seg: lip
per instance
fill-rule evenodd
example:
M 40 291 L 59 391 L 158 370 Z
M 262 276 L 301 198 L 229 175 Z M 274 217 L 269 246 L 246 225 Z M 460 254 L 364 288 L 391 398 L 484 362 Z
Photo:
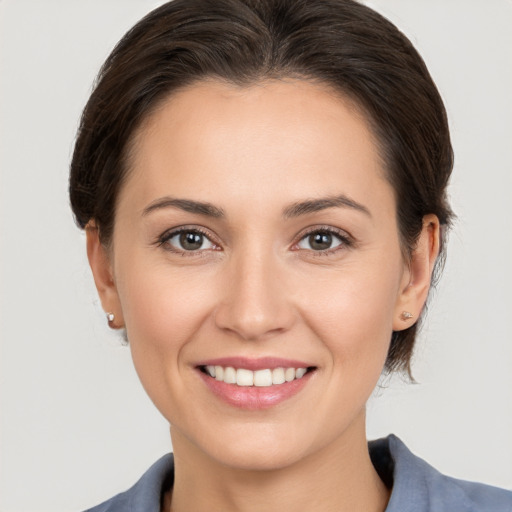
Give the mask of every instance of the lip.
M 254 371 L 268 368 L 272 369 L 280 367 L 287 368 L 291 367 L 298 368 L 313 368 L 313 365 L 301 361 L 272 357 L 266 357 L 254 359 L 239 357 L 230 357 L 228 358 L 219 358 L 200 362 L 196 367 L 197 373 L 211 393 L 229 405 L 246 410 L 259 410 L 271 408 L 291 398 L 301 391 L 309 382 L 315 371 L 308 371 L 302 378 L 276 385 L 265 387 L 259 387 L 253 386 L 249 387 L 239 386 L 218 381 L 205 373 L 200 368 L 209 365 L 230 366 L 236 368 L 243 368 Z
M 315 366 L 303 361 L 274 357 L 246 358 L 248 357 L 225 357 L 202 361 L 196 364 L 197 367 L 210 365 L 213 366 L 221 366 L 225 367 L 229 366 L 237 369 L 242 368 L 254 371 L 265 369 L 286 368 L 307 368 Z

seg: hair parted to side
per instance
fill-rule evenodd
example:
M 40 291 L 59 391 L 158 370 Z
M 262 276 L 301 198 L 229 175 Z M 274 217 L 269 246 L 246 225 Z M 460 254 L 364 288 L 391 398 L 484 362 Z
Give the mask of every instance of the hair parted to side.
M 92 219 L 99 230 L 102 243 L 109 246 L 114 228 L 116 199 L 128 171 L 127 156 L 135 130 L 165 98 L 177 90 L 200 80 L 216 78 L 242 87 L 270 79 L 300 78 L 325 84 L 353 100 L 365 114 L 379 144 L 389 181 L 395 191 L 398 223 L 404 255 L 410 254 L 421 231 L 423 216 L 430 213 L 437 215 L 445 232 L 453 216 L 445 194 L 453 164 L 453 157 L 446 114 L 442 100 L 422 59 L 407 38 L 389 21 L 371 9 L 353 0 L 174 0 L 155 9 L 134 26 L 116 46 L 100 70 L 94 89 L 82 115 L 70 169 L 70 198 L 77 224 L 83 229 Z M 406 330 L 393 333 L 386 365 L 386 371 L 404 371 L 410 374 L 410 363 L 418 322 Z M 443 243 L 437 267 L 445 259 Z

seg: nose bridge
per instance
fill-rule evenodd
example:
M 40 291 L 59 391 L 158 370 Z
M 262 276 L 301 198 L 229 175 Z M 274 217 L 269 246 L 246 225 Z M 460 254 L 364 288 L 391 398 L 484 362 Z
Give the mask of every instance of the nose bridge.
M 219 327 L 235 332 L 242 338 L 248 340 L 254 340 L 288 329 L 293 318 L 292 306 L 288 303 L 285 290 L 280 262 L 270 247 L 263 245 L 251 244 L 243 250 L 231 256 L 223 299 L 220 303 L 216 313 L 216 322 Z

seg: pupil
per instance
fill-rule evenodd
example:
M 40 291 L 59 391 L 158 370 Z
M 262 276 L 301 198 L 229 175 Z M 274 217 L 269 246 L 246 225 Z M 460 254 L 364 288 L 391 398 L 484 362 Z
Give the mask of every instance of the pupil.
M 203 240 L 203 235 L 199 233 L 189 232 L 185 232 L 180 235 L 180 243 L 182 247 L 186 250 L 196 250 L 201 248 Z
M 316 250 L 325 250 L 330 248 L 332 244 L 332 235 L 328 233 L 315 233 L 309 237 L 310 246 Z

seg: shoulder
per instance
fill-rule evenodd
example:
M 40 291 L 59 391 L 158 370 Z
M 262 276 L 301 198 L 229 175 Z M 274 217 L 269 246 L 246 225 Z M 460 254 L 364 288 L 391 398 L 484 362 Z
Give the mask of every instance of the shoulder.
M 410 512 L 512 512 L 512 492 L 502 489 L 477 483 L 460 480 L 443 475 L 423 460 L 416 456 L 394 435 L 369 443 L 372 461 L 383 480 L 392 485 L 392 493 L 386 512 L 401 512 L 406 510 Z
M 172 454 L 167 454 L 152 465 L 137 482 L 133 487 L 94 507 L 84 512 L 132 512 L 142 510 L 146 512 L 160 512 L 160 503 L 162 491 L 172 486 L 174 475 L 174 462 Z

